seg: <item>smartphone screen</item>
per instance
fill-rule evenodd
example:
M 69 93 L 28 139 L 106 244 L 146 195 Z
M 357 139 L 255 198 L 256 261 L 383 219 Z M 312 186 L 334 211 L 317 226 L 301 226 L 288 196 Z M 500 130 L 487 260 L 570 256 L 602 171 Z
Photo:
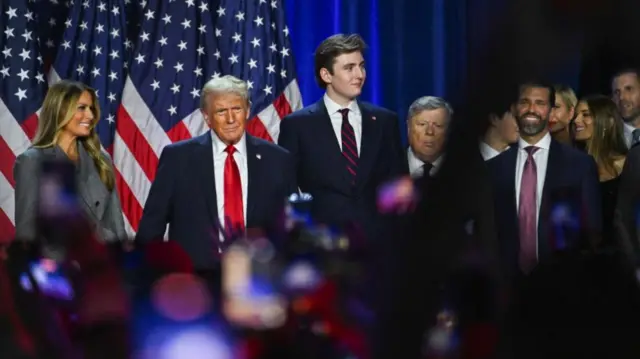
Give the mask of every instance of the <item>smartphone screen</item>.
M 50 298 L 61 301 L 71 301 L 74 297 L 74 290 L 71 282 L 60 265 L 53 260 L 44 258 L 39 260 L 34 261 L 29 264 L 29 272 L 43 295 Z M 34 291 L 33 284 L 27 273 L 23 273 L 20 278 L 20 283 L 23 289 L 30 292 Z
M 224 301 L 223 308 L 224 316 L 233 324 L 241 327 L 256 329 L 277 328 L 285 322 L 286 316 L 287 301 L 279 289 L 279 284 L 277 278 L 277 266 L 268 255 L 264 256 L 267 251 L 257 249 L 254 245 L 246 243 L 238 243 L 230 246 L 222 258 L 222 288 Z

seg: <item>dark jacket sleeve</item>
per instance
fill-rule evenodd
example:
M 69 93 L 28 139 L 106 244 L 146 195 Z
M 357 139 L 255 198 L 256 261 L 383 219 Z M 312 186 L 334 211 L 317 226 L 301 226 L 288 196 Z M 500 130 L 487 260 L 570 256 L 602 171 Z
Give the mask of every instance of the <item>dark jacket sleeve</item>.
M 603 219 L 601 202 L 602 202 L 598 171 L 595 161 L 592 157 L 589 157 L 585 165 L 586 169 L 582 181 L 582 201 L 585 212 L 586 210 L 587 229 L 596 242 L 599 242 L 599 235 L 602 231 L 602 223 Z M 592 243 L 592 245 L 596 245 L 599 243 Z
M 128 235 L 125 230 L 123 212 L 117 188 L 115 184 L 110 194 L 108 204 L 105 210 L 105 215 L 103 218 L 103 226 L 111 232 L 115 240 L 126 240 Z M 103 153 L 103 157 L 108 161 L 115 179 L 115 170 L 111 158 L 107 153 Z
M 163 238 L 165 233 L 167 224 L 170 220 L 176 175 L 180 174 L 179 161 L 176 151 L 178 149 L 167 146 L 163 151 L 160 158 L 155 178 L 152 184 L 146 201 L 136 237 L 136 241 L 143 243 Z
M 614 218 L 614 226 L 617 243 L 632 260 L 635 264 L 639 246 L 635 213 L 637 213 L 638 194 L 640 179 L 640 147 L 636 147 L 630 151 L 625 162 L 620 178 L 617 198 L 616 211 Z
M 31 148 L 17 157 L 14 165 L 13 172 L 15 183 L 15 218 L 16 238 L 20 240 L 30 241 L 35 239 L 36 235 L 36 221 L 39 171 L 40 161 L 39 150 Z
M 391 165 L 392 165 L 389 178 L 392 178 L 403 175 L 409 174 L 408 164 L 406 160 L 405 150 L 400 137 L 400 124 L 398 116 L 394 113 L 390 116 L 391 118 L 390 129 L 389 133 L 390 147 Z

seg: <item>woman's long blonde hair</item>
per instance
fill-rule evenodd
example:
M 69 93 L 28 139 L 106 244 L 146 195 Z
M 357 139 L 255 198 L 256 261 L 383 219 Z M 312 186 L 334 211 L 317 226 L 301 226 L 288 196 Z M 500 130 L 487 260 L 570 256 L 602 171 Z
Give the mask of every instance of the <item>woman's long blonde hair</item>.
M 619 175 L 619 171 L 615 166 L 616 157 L 625 156 L 628 151 L 625 140 L 623 131 L 623 121 L 618 112 L 615 104 L 609 97 L 602 95 L 592 95 L 579 100 L 586 104 L 593 119 L 593 132 L 591 137 L 586 144 L 586 149 L 589 154 L 594 157 L 598 166 L 604 169 L 610 174 Z
M 92 96 L 94 120 L 90 128 L 89 136 L 77 139 L 92 158 L 101 179 L 109 191 L 113 190 L 115 183 L 114 176 L 111 165 L 101 152 L 101 144 L 95 127 L 100 117 L 99 103 L 95 91 L 83 83 L 69 80 L 62 80 L 51 86 L 46 95 L 39 118 L 37 130 L 33 143 L 33 147 L 40 148 L 49 148 L 57 145 L 61 131 L 66 126 L 77 111 L 76 107 L 80 97 L 85 91 Z

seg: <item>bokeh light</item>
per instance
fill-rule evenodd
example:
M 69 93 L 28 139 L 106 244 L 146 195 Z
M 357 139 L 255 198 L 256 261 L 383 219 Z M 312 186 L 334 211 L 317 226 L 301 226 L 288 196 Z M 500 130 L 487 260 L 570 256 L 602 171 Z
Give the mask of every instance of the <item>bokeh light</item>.
M 233 359 L 231 344 L 227 343 L 222 336 L 212 330 L 204 328 L 192 328 L 175 334 L 171 337 L 163 344 L 158 352 L 159 355 L 156 359 Z
M 178 321 L 189 321 L 197 319 L 208 313 L 211 308 L 212 300 L 206 286 L 201 279 L 191 274 L 183 273 L 174 273 L 163 277 L 154 284 L 151 299 L 154 307 L 159 313 L 167 318 Z

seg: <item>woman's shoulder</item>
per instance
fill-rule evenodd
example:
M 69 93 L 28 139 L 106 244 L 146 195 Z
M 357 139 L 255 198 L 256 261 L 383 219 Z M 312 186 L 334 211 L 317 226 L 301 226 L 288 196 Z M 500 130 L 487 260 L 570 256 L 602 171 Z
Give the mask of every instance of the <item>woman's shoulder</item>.
M 17 157 L 20 157 L 25 158 L 38 157 L 42 155 L 45 152 L 46 148 L 36 147 L 31 146 L 28 148 Z
M 51 150 L 50 148 L 46 148 L 36 147 L 30 146 L 29 148 L 16 157 L 16 162 L 21 162 L 39 160 L 46 152 Z

